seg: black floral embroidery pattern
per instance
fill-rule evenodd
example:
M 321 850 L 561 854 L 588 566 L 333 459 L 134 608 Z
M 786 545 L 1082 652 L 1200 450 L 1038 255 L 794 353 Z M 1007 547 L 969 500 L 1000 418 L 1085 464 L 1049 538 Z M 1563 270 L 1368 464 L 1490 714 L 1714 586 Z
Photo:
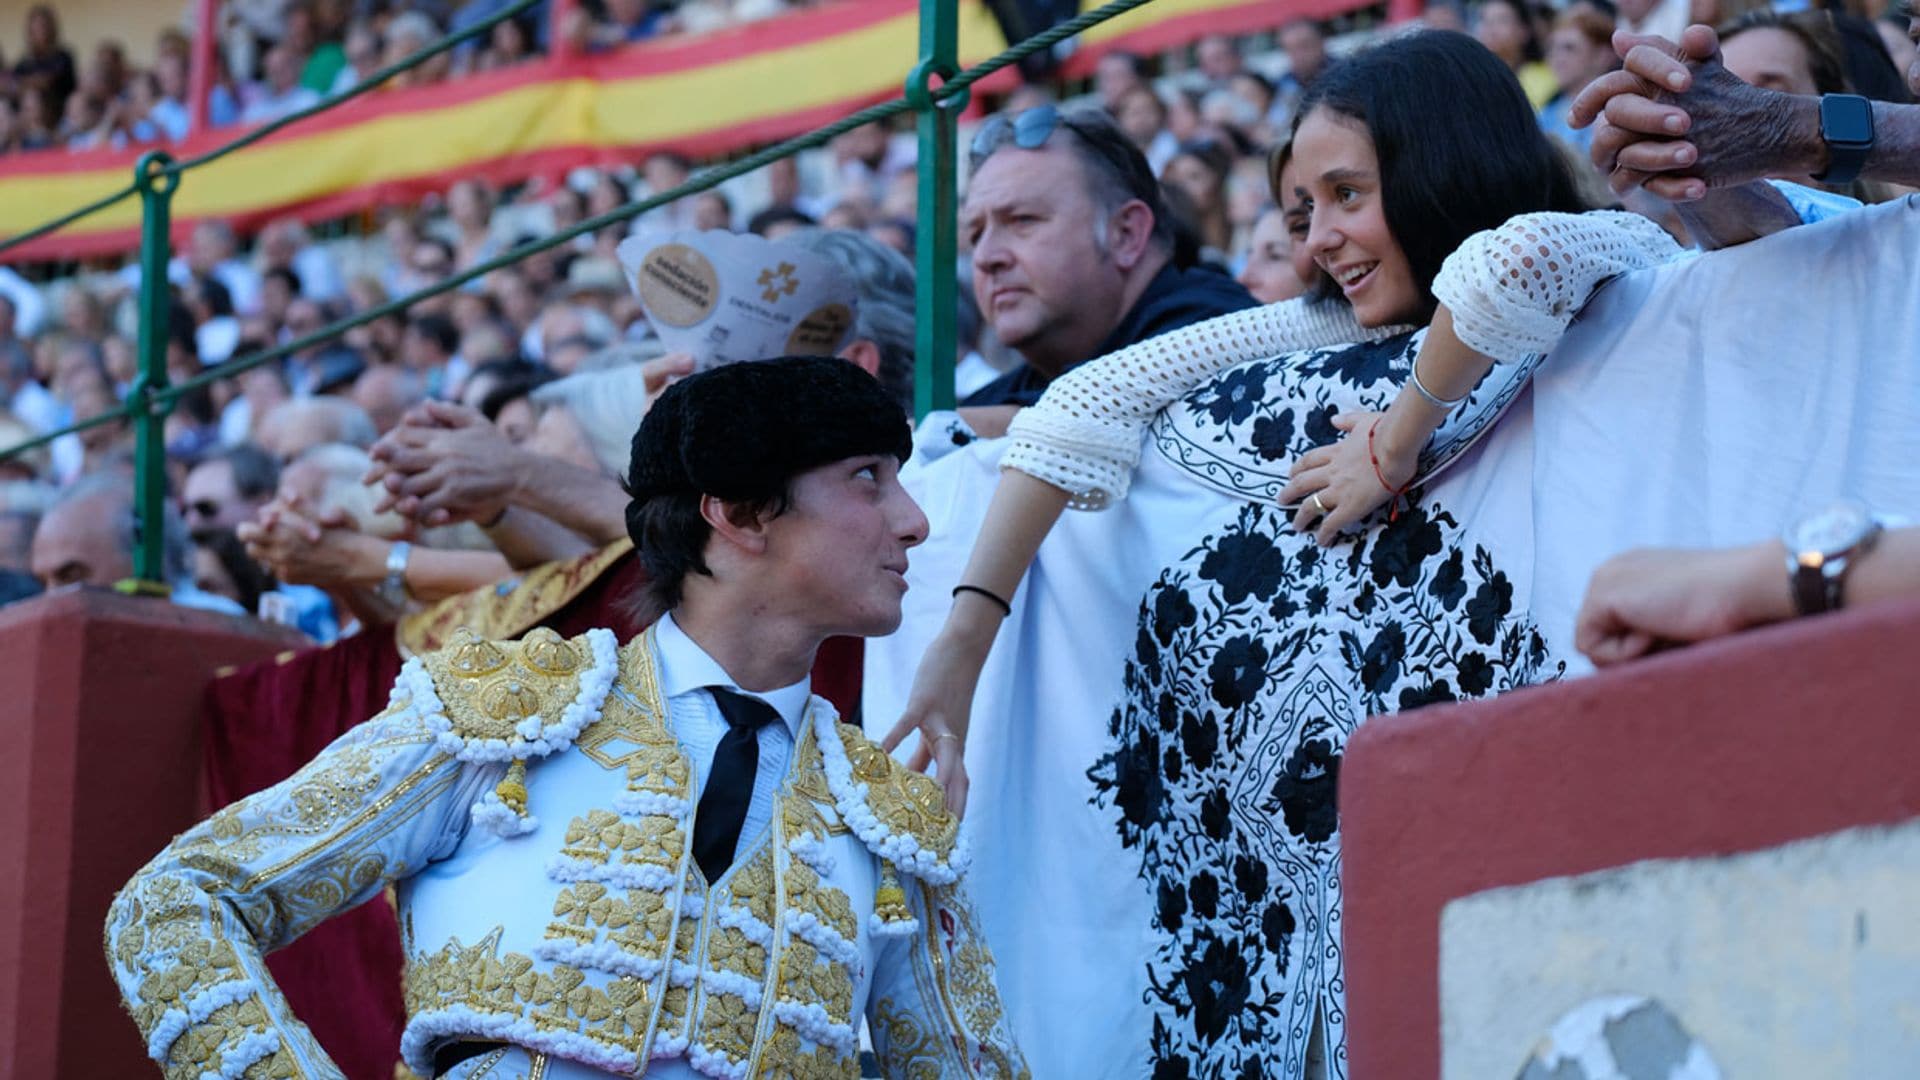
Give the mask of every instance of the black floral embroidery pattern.
M 1253 498 L 1272 498 L 1285 485 L 1291 461 L 1308 450 L 1337 441 L 1344 434 L 1331 423 L 1339 412 L 1385 410 L 1407 378 L 1424 334 L 1417 331 L 1373 341 L 1297 352 L 1233 367 L 1190 392 L 1176 408 L 1168 410 L 1151 426 L 1153 442 L 1163 454 L 1204 483 Z M 1525 385 L 1541 358 L 1531 357 L 1498 366 L 1443 425 L 1421 457 L 1418 473 L 1425 477 L 1456 458 L 1496 421 Z M 1284 392 L 1268 392 L 1276 384 Z
M 1513 586 L 1485 548 L 1466 544 L 1457 521 L 1436 503 L 1420 503 L 1327 551 L 1285 525 L 1283 510 L 1253 503 L 1162 573 L 1142 602 L 1136 654 L 1125 668 L 1123 701 L 1110 718 L 1111 751 L 1089 770 L 1094 805 L 1112 810 L 1124 845 L 1141 853 L 1140 875 L 1153 892 L 1157 946 L 1148 961 L 1148 987 L 1155 1020 L 1145 1048 L 1156 1078 L 1298 1077 L 1316 1007 L 1328 1025 L 1334 1075 L 1344 1077 L 1344 960 L 1339 935 L 1337 787 L 1346 738 L 1364 716 L 1501 691 L 1561 675 L 1537 629 L 1513 611 Z

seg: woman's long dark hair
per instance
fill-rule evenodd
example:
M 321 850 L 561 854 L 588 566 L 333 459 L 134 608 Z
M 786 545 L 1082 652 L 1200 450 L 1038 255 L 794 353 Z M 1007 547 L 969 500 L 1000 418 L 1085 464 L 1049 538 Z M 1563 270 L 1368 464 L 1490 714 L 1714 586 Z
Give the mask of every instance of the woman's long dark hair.
M 1421 31 L 1368 48 L 1333 66 L 1311 86 L 1295 115 L 1294 132 L 1305 117 L 1322 108 L 1362 123 L 1373 140 L 1380 170 L 1386 223 L 1405 254 L 1429 315 L 1435 304 L 1431 286 L 1444 260 L 1474 233 L 1499 226 L 1518 214 L 1537 211 L 1579 212 L 1589 208 L 1579 196 L 1571 173 L 1541 130 L 1515 75 L 1493 54 L 1470 36 L 1452 31 Z M 1339 295 L 1323 275 L 1315 295 Z

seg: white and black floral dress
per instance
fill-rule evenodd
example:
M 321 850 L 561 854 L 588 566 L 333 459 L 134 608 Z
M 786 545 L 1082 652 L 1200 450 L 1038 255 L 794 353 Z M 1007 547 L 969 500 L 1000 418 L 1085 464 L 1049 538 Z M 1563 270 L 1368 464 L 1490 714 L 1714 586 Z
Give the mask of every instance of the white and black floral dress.
M 913 479 L 933 523 L 931 548 L 977 527 L 983 470 L 1018 468 L 1069 491 L 1072 505 L 1105 513 L 1066 515 L 1049 536 L 997 643 L 974 704 L 969 828 L 1022 856 L 980 866 L 979 901 L 999 952 L 1002 989 L 1037 1076 L 1301 1078 L 1318 1028 L 1327 1076 L 1347 1075 L 1336 784 L 1347 737 L 1366 716 L 1511 689 L 1558 676 L 1564 665 L 1526 615 L 1531 563 L 1527 479 L 1525 438 L 1503 435 L 1499 416 L 1528 402 L 1527 383 L 1542 354 L 1604 279 L 1673 257 L 1675 245 L 1643 218 L 1599 215 L 1530 215 L 1470 241 L 1435 286 L 1465 343 L 1502 362 L 1430 441 L 1409 499 L 1323 550 L 1274 501 L 1299 453 L 1338 440 L 1334 414 L 1386 408 L 1407 378 L 1424 330 L 1360 330 L 1343 307 L 1292 301 L 1203 323 L 1075 369 L 1016 420 L 1007 449 Z M 897 699 L 882 645 L 869 654 L 867 703 Z M 908 594 L 908 621 L 934 618 L 951 580 Z M 1058 781 L 1064 761 L 1083 762 L 1071 791 Z

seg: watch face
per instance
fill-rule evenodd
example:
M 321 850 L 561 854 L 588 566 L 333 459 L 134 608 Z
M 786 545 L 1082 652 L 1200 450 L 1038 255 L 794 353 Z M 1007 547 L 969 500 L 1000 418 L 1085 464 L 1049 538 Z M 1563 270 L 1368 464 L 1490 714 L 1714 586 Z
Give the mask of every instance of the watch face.
M 1828 142 L 1851 146 L 1871 145 L 1874 137 L 1871 103 L 1859 95 L 1843 94 L 1831 94 L 1823 97 L 1820 107 L 1820 114 L 1823 138 Z
M 1873 527 L 1873 517 L 1863 504 L 1848 501 L 1834 504 L 1800 521 L 1790 530 L 1787 538 L 1788 546 L 1797 552 L 1818 552 L 1826 556 L 1845 551 L 1857 544 Z

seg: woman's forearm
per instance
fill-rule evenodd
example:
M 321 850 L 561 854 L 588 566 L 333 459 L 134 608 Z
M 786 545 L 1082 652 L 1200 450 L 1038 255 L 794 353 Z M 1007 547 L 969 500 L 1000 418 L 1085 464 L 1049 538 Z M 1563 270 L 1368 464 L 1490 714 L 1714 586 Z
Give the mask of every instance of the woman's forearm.
M 1068 494 L 1059 488 L 1016 470 L 1003 470 L 961 581 L 965 584 L 987 589 L 1002 598 L 1010 599 L 1043 541 L 1067 505 Z
M 1437 398 L 1455 401 L 1468 395 L 1493 367 L 1494 360 L 1463 343 L 1456 333 L 1451 312 L 1443 305 L 1439 306 L 1415 360 L 1413 370 L 1422 385 Z M 1377 436 L 1381 453 L 1410 470 L 1428 439 L 1453 410 L 1433 404 L 1414 385 L 1411 375 L 1379 424 Z

